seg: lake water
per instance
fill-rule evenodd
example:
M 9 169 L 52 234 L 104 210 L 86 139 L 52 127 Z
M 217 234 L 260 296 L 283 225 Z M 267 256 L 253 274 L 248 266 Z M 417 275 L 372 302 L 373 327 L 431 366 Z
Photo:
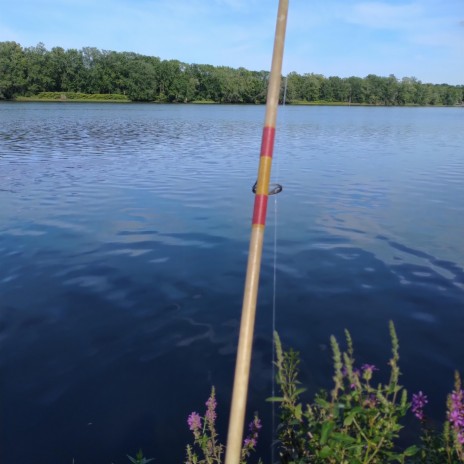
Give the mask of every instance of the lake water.
M 212 384 L 216 386 L 219 405 L 219 431 L 225 440 L 253 204 L 251 189 L 257 173 L 264 106 L 96 104 L 0 104 L 0 109 L 0 445 L 3 464 L 30 463 L 127 463 L 126 453 L 134 455 L 139 446 L 159 463 L 183 462 L 185 445 L 191 440 L 185 419 L 192 410 L 202 412 Z M 259 453 L 268 459 L 271 436 L 271 406 L 263 400 L 271 394 L 272 316 L 274 261 L 274 235 L 276 231 L 276 326 L 284 343 L 302 351 L 302 377 L 312 392 L 331 383 L 331 356 L 327 341 L 332 333 L 342 340 L 344 327 L 351 330 L 359 362 L 375 363 L 386 376 L 389 351 L 388 320 L 393 319 L 399 334 L 403 383 L 412 391 L 423 390 L 429 395 L 429 414 L 436 420 L 443 419 L 445 396 L 452 389 L 454 368 L 464 369 L 464 108 L 284 107 L 279 111 L 273 178 L 284 186 L 283 193 L 270 199 L 262 268 L 249 400 L 249 416 L 258 409 L 265 423 Z

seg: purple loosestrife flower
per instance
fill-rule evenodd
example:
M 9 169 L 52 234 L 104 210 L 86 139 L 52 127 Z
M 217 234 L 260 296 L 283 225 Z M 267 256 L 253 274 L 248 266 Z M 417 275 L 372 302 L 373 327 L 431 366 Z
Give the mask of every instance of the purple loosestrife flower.
M 464 390 L 460 389 L 462 390 L 457 391 L 453 391 L 451 395 L 451 405 L 450 409 L 448 413 L 448 419 L 456 433 L 457 440 L 461 445 L 464 444 Z
M 206 402 L 207 410 L 205 415 L 206 421 L 207 419 L 210 423 L 214 423 L 217 417 L 217 415 L 215 411 L 217 404 L 217 402 L 215 398 L 215 394 L 214 389 L 211 394 L 211 395 Z
M 246 437 L 244 441 L 244 447 L 247 448 L 255 448 L 257 444 L 257 442 L 255 438 Z
M 420 390 L 417 394 L 413 394 L 412 397 L 412 411 L 415 416 L 420 420 L 423 421 L 425 416 L 424 415 L 423 409 L 424 407 L 428 402 L 427 396 L 421 391 Z
M 251 433 L 252 432 L 258 433 L 258 432 L 262 427 L 261 421 L 256 415 L 254 419 L 249 425 L 249 429 Z
M 375 365 L 371 364 L 363 364 L 361 367 L 361 369 L 363 373 L 363 379 L 366 379 L 364 380 L 369 381 L 372 377 L 373 372 L 378 370 Z
M 372 373 L 373 371 L 377 371 L 379 370 L 375 365 L 371 364 L 363 364 L 361 367 L 362 371 L 364 372 L 368 372 Z
M 373 372 L 379 370 L 373 365 L 375 364 L 363 364 L 361 367 L 361 369 L 365 375 L 366 374 L 372 375 Z
M 187 422 L 190 430 L 194 432 L 194 433 L 199 431 L 200 430 L 202 426 L 201 422 L 201 418 L 199 414 L 195 412 L 192 412 L 188 417 Z
M 352 371 L 353 376 L 350 379 L 349 377 L 350 384 L 350 388 L 351 390 L 355 390 L 360 386 L 359 381 L 360 375 L 361 377 L 361 372 L 359 368 L 354 368 Z
M 258 434 L 259 436 L 259 430 L 263 427 L 260 420 L 256 415 L 254 419 L 249 425 L 249 435 L 245 439 L 243 444 L 242 455 L 242 459 L 249 455 L 250 451 L 254 450 L 257 444 Z

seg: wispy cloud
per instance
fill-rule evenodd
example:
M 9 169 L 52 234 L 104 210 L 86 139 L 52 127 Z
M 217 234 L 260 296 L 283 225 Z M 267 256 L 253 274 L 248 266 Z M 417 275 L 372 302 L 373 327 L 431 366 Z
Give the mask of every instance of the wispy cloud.
M 349 16 L 346 19 L 350 22 L 366 27 L 373 28 L 396 29 L 408 29 L 415 20 L 423 14 L 423 8 L 418 3 L 402 4 L 394 4 L 383 2 L 364 2 L 353 5 L 349 12 Z

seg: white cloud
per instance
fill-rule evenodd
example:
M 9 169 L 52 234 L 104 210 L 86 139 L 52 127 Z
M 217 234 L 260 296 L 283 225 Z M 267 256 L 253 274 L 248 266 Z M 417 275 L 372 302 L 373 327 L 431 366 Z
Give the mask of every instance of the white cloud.
M 423 10 L 421 6 L 415 3 L 395 5 L 383 2 L 364 2 L 353 5 L 348 17 L 346 18 L 349 22 L 367 27 L 374 28 L 395 29 L 410 28 L 411 22 L 415 22 L 418 16 L 422 14 Z

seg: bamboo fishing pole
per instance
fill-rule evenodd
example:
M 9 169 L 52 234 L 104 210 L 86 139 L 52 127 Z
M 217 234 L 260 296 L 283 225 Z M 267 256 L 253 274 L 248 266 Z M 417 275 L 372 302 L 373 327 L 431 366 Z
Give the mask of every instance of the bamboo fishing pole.
M 268 87 L 265 118 L 262 137 L 258 175 L 254 207 L 244 294 L 232 398 L 225 460 L 225 464 L 240 464 L 243 433 L 250 369 L 252 348 L 261 262 L 268 198 L 277 113 L 280 91 L 283 55 L 288 9 L 288 0 L 279 0 L 271 69 Z

